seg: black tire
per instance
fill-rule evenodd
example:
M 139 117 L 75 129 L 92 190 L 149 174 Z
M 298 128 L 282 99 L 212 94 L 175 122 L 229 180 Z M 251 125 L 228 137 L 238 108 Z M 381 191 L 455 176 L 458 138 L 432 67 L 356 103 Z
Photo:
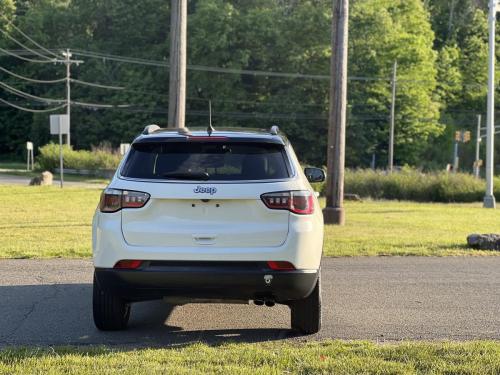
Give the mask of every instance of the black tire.
M 320 277 L 318 277 L 317 283 L 309 296 L 301 300 L 294 301 L 290 304 L 291 314 L 291 323 L 292 329 L 296 330 L 304 334 L 313 334 L 319 332 L 321 328 L 322 319 L 321 308 L 321 288 Z
M 127 326 L 130 314 L 130 304 L 118 297 L 102 289 L 94 273 L 93 288 L 93 313 L 94 323 L 97 328 L 104 331 L 113 330 L 124 330 Z

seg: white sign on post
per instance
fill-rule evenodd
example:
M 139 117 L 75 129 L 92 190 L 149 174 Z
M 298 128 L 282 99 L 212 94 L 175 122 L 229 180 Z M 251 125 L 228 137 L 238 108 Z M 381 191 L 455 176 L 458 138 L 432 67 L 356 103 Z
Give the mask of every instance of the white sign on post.
M 65 134 L 69 136 L 69 117 L 66 113 L 66 115 L 50 115 L 50 134 L 59 136 L 59 145 L 60 167 L 60 187 L 63 188 L 64 174 L 63 149 L 62 144 L 62 135 Z
M 123 143 L 121 144 L 120 145 L 120 153 L 121 155 L 125 155 L 128 151 L 130 148 L 130 144 L 128 143 Z
M 50 131 L 51 135 L 68 134 L 69 134 L 69 119 L 68 115 L 51 115 L 50 118 Z
M 34 158 L 33 149 L 34 151 L 33 143 L 29 141 L 26 142 L 27 156 L 27 171 L 33 170 Z

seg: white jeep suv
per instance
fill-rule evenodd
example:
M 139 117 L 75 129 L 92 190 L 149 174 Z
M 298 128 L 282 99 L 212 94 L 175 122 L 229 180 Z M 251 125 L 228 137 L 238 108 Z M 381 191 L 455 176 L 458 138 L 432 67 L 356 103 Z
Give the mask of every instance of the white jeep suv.
M 93 313 L 95 325 L 102 330 L 124 329 L 128 322 L 131 302 L 160 299 L 173 304 L 197 302 L 249 303 L 272 306 L 276 303 L 288 305 L 291 310 L 291 327 L 303 333 L 316 333 L 321 327 L 320 263 L 323 244 L 323 216 L 315 193 L 309 182 L 323 182 L 325 175 L 322 169 L 306 168 L 304 173 L 288 140 L 274 127 L 269 131 L 243 130 L 186 130 L 161 129 L 151 124 L 134 141 L 109 185 L 103 192 L 93 220 L 93 258 L 95 267 L 93 293 Z

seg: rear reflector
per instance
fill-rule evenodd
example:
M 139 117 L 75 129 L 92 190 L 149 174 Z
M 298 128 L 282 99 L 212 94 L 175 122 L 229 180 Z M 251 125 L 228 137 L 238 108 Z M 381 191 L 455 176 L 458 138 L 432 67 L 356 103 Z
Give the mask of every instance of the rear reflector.
M 114 267 L 116 269 L 135 269 L 139 268 L 142 264 L 142 261 L 140 260 L 121 260 L 116 263 Z
M 293 213 L 304 215 L 314 213 L 314 204 L 313 193 L 303 190 L 305 191 L 289 191 L 268 193 L 261 195 L 261 199 L 268 208 L 280 210 L 288 210 Z
M 295 270 L 295 268 L 293 264 L 289 262 L 285 261 L 268 261 L 267 263 L 269 268 L 273 270 L 281 271 L 290 270 Z

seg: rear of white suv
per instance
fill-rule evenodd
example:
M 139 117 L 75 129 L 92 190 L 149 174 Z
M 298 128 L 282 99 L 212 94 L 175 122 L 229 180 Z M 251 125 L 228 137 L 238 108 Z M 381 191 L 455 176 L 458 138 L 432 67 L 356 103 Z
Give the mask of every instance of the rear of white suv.
M 254 302 L 260 305 L 286 304 L 291 307 L 292 327 L 304 333 L 316 333 L 321 327 L 321 300 L 319 272 L 323 241 L 323 218 L 317 199 L 288 141 L 278 134 L 246 131 L 216 131 L 209 135 L 206 131 L 183 132 L 146 129 L 144 134 L 136 139 L 113 179 L 103 194 L 93 222 L 93 252 L 95 269 L 93 307 L 95 325 L 102 330 L 122 329 L 126 327 L 132 302 L 159 299 L 175 304 L 194 302 Z M 322 170 L 308 169 L 308 177 L 316 182 L 325 178 Z

